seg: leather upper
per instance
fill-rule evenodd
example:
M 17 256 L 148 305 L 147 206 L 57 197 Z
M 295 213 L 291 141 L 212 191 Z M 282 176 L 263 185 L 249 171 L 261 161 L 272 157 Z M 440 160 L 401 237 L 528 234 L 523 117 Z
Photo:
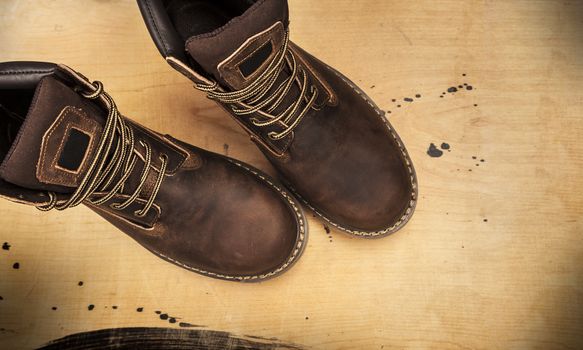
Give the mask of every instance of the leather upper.
M 290 194 L 266 175 L 246 164 L 193 146 L 166 135 L 161 135 L 122 116 L 133 135 L 135 162 L 133 167 L 123 168 L 112 178 L 109 186 L 93 192 L 83 203 L 158 256 L 177 265 L 207 276 L 236 281 L 261 281 L 278 275 L 295 263 L 305 247 L 307 234 L 304 219 L 299 206 Z M 87 82 L 83 76 L 64 66 L 55 66 L 36 81 L 36 91 L 31 108 L 8 155 L 1 159 L 0 184 L 0 195 L 13 201 L 42 207 L 48 205 L 51 196 L 56 197 L 58 206 L 66 203 L 77 189 L 88 180 L 89 166 L 96 157 L 96 146 L 103 136 L 109 118 L 101 97 L 91 100 L 80 96 L 91 92 L 96 86 Z M 85 150 L 81 158 L 73 151 L 68 163 L 59 163 L 71 139 L 72 128 L 86 136 Z M 0 74 L 8 69 L 12 72 L 23 71 L 24 64 L 0 64 Z M 151 197 L 154 201 L 144 215 L 139 215 Z M 98 201 L 114 189 L 116 194 L 102 203 Z M 124 185 L 117 190 L 114 185 L 119 181 Z M 120 204 L 128 200 L 132 203 L 122 208 Z M 112 150 L 122 141 L 115 141 Z M 34 85 L 31 78 L 29 88 Z
M 335 227 L 361 237 L 381 237 L 396 231 L 408 221 L 412 214 L 417 200 L 417 185 L 415 171 L 403 143 L 382 112 L 357 86 L 339 73 L 290 42 L 290 48 L 300 76 L 305 72 L 308 78 L 307 89 L 317 88 L 318 94 L 317 101 L 289 135 L 276 142 L 267 136 L 283 126 L 276 123 L 266 127 L 256 127 L 252 122 L 254 118 L 261 118 L 258 114 L 236 115 L 229 104 L 223 103 L 225 108 L 246 131 L 278 171 L 283 182 L 310 207 Z M 223 26 L 207 33 L 196 34 L 186 41 L 177 35 L 167 40 L 173 43 L 173 53 L 179 52 L 180 41 L 184 50 L 174 57 L 167 50 L 161 52 L 173 67 L 201 86 L 212 86 L 214 80 L 227 91 L 243 91 L 275 57 L 269 52 L 279 48 L 283 34 L 279 22 L 287 32 L 287 0 L 257 0 L 240 16 L 233 17 Z M 147 26 L 159 49 L 165 33 L 177 34 L 171 19 L 161 14 L 150 14 L 147 10 L 166 11 L 162 0 L 138 0 Z M 290 106 L 298 97 L 298 87 L 291 89 L 282 107 Z M 246 74 L 245 64 L 260 68 L 253 73 Z M 182 27 L 198 20 L 194 18 L 182 18 Z M 253 63 L 254 57 L 265 59 L 264 63 Z

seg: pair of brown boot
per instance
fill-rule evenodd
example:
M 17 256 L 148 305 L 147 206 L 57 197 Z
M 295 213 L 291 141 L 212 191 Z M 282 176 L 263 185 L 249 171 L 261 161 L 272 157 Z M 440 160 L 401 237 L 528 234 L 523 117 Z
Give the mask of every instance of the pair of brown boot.
M 377 106 L 354 83 L 289 40 L 287 0 L 138 0 L 139 7 L 155 44 L 170 65 L 193 81 L 196 88 L 221 105 L 249 135 L 276 169 L 285 187 L 251 166 L 227 157 L 212 153 L 150 130 L 122 116 L 100 82 L 91 83 L 82 75 L 65 66 L 38 62 L 10 62 L 0 64 L 0 196 L 44 210 L 63 210 L 84 203 L 161 258 L 198 273 L 227 280 L 253 282 L 274 277 L 290 268 L 299 258 L 306 246 L 308 227 L 296 197 L 331 225 L 352 235 L 367 238 L 383 237 L 401 228 L 411 218 L 417 198 L 417 185 L 413 165 L 401 140 Z

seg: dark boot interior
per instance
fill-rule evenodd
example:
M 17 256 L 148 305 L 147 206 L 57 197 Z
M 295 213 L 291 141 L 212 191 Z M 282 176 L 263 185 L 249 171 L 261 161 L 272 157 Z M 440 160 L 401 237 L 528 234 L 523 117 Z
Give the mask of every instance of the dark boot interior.
M 257 1 L 255 0 L 164 0 L 164 5 L 171 20 L 176 30 L 184 41 L 193 36 L 210 32 L 225 25 L 229 20 L 242 14 Z
M 26 115 L 34 94 L 34 90 L 4 90 L 0 91 L 0 163 L 3 161 L 19 131 Z

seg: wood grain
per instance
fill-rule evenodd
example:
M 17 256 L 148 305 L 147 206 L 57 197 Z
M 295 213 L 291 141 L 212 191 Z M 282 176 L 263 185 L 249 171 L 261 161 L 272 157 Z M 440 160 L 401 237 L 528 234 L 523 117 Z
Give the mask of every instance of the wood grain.
M 317 349 L 460 348 L 484 349 L 497 348 L 583 348 L 583 123 L 583 2 L 563 0 L 404 1 L 390 0 L 290 0 L 293 40 L 358 83 L 384 110 L 391 111 L 389 117 L 407 145 L 417 169 L 421 193 L 417 211 L 407 228 L 387 239 L 372 241 L 353 239 L 333 230 L 327 235 L 322 222 L 308 213 L 311 235 L 305 255 L 291 271 L 280 278 L 258 285 L 242 285 L 210 279 L 182 270 L 153 256 L 86 208 L 46 213 L 5 201 L 0 202 L 0 243 L 9 242 L 11 248 L 0 253 L 0 348 L 31 348 L 73 333 L 116 327 L 176 327 L 154 312 L 161 311 L 187 322 L 233 333 L 272 337 Z M 0 60 L 41 60 L 65 63 L 104 83 L 124 114 L 152 128 L 216 152 L 226 153 L 274 174 L 267 161 L 234 122 L 163 61 L 149 38 L 134 1 L 3 0 L 0 4 Z M 431 142 L 439 147 L 444 141 L 452 147 L 437 159 L 426 155 Z M 440 96 L 446 89 L 466 83 L 474 88 Z M 420 94 L 412 103 L 402 100 Z

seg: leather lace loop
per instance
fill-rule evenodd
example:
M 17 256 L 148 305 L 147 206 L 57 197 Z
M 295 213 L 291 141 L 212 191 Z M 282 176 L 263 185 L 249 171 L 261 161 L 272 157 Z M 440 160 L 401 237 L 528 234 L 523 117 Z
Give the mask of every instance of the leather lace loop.
M 136 148 L 133 129 L 127 125 L 118 110 L 114 101 L 105 91 L 101 82 L 96 81 L 92 83 L 94 90 L 89 92 L 81 92 L 82 96 L 93 101 L 101 96 L 107 107 L 108 114 L 99 145 L 85 175 L 80 184 L 68 200 L 60 205 L 54 192 L 48 192 L 49 204 L 37 206 L 40 211 L 48 211 L 52 209 L 62 210 L 77 206 L 86 200 L 95 205 L 102 205 L 118 194 L 121 194 L 125 183 L 132 173 L 139 158 Z M 139 141 L 146 151 L 144 167 L 138 185 L 131 196 L 121 203 L 114 203 L 109 206 L 117 210 L 123 210 L 136 201 L 144 185 L 151 167 L 152 159 L 151 147 L 147 143 Z M 152 206 L 160 188 L 168 162 L 168 158 L 165 154 L 160 156 L 161 165 L 155 185 L 147 202 L 142 209 L 135 211 L 134 214 L 139 217 L 144 217 Z M 113 182 L 118 177 L 118 181 Z
M 276 140 L 282 139 L 293 131 L 314 104 L 318 96 L 318 89 L 309 83 L 308 75 L 306 71 L 298 65 L 294 54 L 289 48 L 289 32 L 286 31 L 283 44 L 281 48 L 263 73 L 256 78 L 248 87 L 230 92 L 225 92 L 217 82 L 210 84 L 201 83 L 195 84 L 196 88 L 207 93 L 209 98 L 227 105 L 235 115 L 243 116 L 258 113 L 259 117 L 253 117 L 251 121 L 255 126 L 264 127 L 278 123 L 284 127 L 280 133 L 272 131 L 268 134 L 271 139 Z M 273 114 L 282 104 L 293 86 L 294 82 L 298 85 L 300 92 L 296 99 L 277 114 Z M 291 73 L 273 90 L 281 73 L 286 66 Z M 305 102 L 303 108 L 301 102 Z

